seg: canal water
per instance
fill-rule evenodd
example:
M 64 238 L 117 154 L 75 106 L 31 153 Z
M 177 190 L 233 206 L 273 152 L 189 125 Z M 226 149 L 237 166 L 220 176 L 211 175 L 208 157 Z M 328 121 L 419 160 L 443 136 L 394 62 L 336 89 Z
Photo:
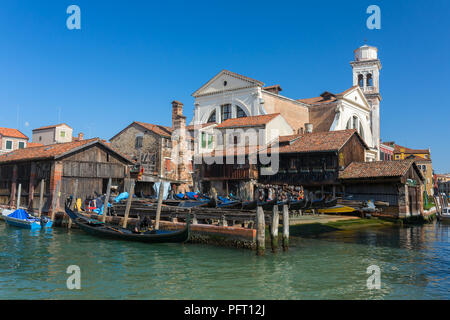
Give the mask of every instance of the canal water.
M 437 223 L 422 226 L 373 228 L 356 231 L 344 231 L 329 233 L 311 238 L 291 238 L 291 247 L 288 253 L 279 252 L 275 255 L 269 252 L 263 257 L 256 257 L 253 251 L 194 244 L 147 244 L 101 239 L 84 234 L 81 230 L 58 229 L 33 232 L 8 226 L 0 222 L 0 299 L 450 299 L 450 226 Z M 79 265 L 81 276 L 81 290 L 68 290 L 66 282 L 71 275 L 65 272 L 70 265 Z M 368 289 L 367 280 L 370 276 L 366 269 L 373 264 L 380 268 L 380 289 Z

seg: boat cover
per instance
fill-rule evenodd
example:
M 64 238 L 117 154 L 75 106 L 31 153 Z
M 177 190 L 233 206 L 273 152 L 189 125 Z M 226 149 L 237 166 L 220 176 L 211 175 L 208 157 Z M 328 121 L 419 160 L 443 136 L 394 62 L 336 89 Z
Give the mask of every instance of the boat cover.
M 190 199 L 193 200 L 198 200 L 198 196 L 199 197 L 197 193 L 193 192 L 186 192 L 186 196 Z
M 117 203 L 118 203 L 122 200 L 127 199 L 129 195 L 128 196 L 128 192 L 124 192 L 120 194 L 113 200 Z
M 16 210 L 7 216 L 10 217 L 23 220 L 28 220 L 32 218 L 28 214 L 24 209 L 18 209 Z
M 162 182 L 163 184 L 163 200 L 167 200 L 169 192 L 169 191 L 171 188 L 170 182 Z M 159 189 L 161 182 L 155 182 L 153 186 L 153 188 L 155 192 L 156 195 L 159 195 Z

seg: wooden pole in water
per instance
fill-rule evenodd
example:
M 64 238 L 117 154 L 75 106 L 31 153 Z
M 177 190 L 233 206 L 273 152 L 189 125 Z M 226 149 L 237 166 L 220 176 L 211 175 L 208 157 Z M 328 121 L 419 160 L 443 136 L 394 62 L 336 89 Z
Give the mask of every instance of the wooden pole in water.
M 161 180 L 160 183 L 158 195 L 158 199 L 156 215 L 155 222 L 155 230 L 159 230 L 160 217 L 164 190 L 163 183 Z
M 54 219 L 55 217 L 57 204 L 59 196 L 60 188 L 60 180 L 58 180 L 57 183 L 56 189 L 54 190 L 53 199 L 52 208 L 51 219 L 54 223 Z
M 41 180 L 40 191 L 39 207 L 38 210 L 38 217 L 41 217 L 42 210 L 43 204 L 43 199 L 45 187 L 45 180 L 43 179 Z
M 278 236 L 279 218 L 279 214 L 278 205 L 275 205 L 274 204 L 272 212 L 273 211 L 271 227 L 271 241 L 272 251 L 275 253 L 277 251 L 278 247 Z
M 287 251 L 289 246 L 289 212 L 288 205 L 284 204 L 286 205 L 283 205 L 283 244 L 282 242 L 283 250 L 286 251 Z
M 74 185 L 73 201 L 72 202 L 71 207 L 70 209 L 78 211 L 77 205 L 77 201 L 78 183 L 79 182 L 78 179 L 76 179 Z M 69 216 L 68 218 L 68 229 L 71 229 L 72 224 L 72 220 Z
M 135 185 L 135 181 L 133 180 L 132 180 L 129 192 L 129 195 L 127 200 L 125 214 L 123 223 L 122 227 L 125 228 L 127 227 L 127 222 L 131 205 L 132 200 L 134 192 Z
M 110 177 L 108 182 L 106 195 L 103 208 L 102 221 L 105 222 L 106 220 L 106 215 L 108 211 L 109 200 L 111 189 L 112 181 L 111 177 Z
M 264 212 L 262 206 L 257 206 L 256 216 L 257 224 L 257 231 L 256 235 L 257 247 L 257 255 L 260 256 L 264 255 L 265 251 L 265 219 Z
M 17 198 L 16 207 L 18 209 L 19 209 L 21 200 L 21 185 L 19 182 L 18 187 Z

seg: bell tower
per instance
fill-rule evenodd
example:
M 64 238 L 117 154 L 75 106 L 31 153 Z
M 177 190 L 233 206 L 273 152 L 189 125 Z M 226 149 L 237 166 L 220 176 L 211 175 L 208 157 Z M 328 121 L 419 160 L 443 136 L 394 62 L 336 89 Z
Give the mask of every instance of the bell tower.
M 377 159 L 378 161 L 380 156 L 379 152 L 380 138 L 380 105 L 381 97 L 379 89 L 379 79 L 380 71 L 382 67 L 377 55 L 378 49 L 375 47 L 364 45 L 354 51 L 354 61 L 350 62 L 353 70 L 353 84 L 354 86 L 358 85 L 363 92 L 371 107 L 371 117 L 370 121 L 373 139 L 373 144 L 376 148 L 378 152 Z

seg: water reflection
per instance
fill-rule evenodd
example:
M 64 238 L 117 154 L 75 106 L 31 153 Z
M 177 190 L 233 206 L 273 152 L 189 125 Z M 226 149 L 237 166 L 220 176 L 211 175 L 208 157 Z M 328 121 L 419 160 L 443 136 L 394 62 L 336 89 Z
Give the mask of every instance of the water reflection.
M 334 232 L 311 238 L 292 238 L 289 252 L 268 253 L 263 257 L 258 257 L 251 251 L 200 245 L 160 244 L 156 245 L 100 239 L 74 229 L 70 230 L 56 229 L 50 232 L 31 233 L 27 230 L 17 229 L 0 224 L 0 299 L 22 298 L 29 299 L 306 299 L 407 299 L 449 298 L 449 227 L 437 224 L 403 228 L 379 228 L 354 231 Z M 67 290 L 66 285 L 66 269 L 71 263 L 81 267 L 81 290 Z M 380 266 L 382 286 L 380 290 L 368 290 L 366 284 L 368 276 L 367 267 L 374 264 Z

